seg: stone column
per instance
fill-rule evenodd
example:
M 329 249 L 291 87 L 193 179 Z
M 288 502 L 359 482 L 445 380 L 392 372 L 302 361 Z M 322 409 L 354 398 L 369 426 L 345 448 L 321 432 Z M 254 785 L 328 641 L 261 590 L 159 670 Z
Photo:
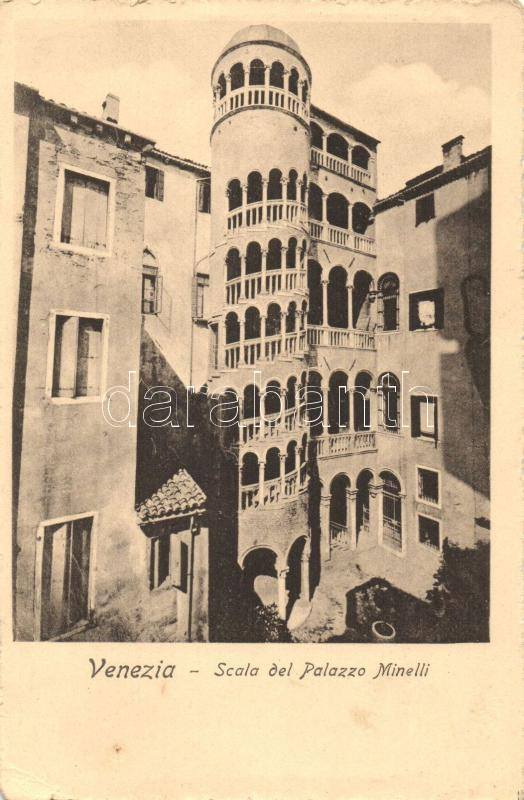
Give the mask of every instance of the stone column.
M 282 620 L 286 621 L 287 601 L 288 599 L 286 585 L 286 577 L 289 570 L 287 566 L 285 567 L 277 566 L 278 592 L 278 615 Z
M 353 330 L 353 308 L 352 304 L 353 292 L 353 285 L 349 283 L 346 286 L 347 292 L 348 314 L 348 328 Z
M 383 484 L 369 484 L 369 529 L 371 542 L 375 543 L 382 544 L 382 492 Z
M 329 389 L 324 387 L 325 388 L 321 388 L 322 396 L 322 424 L 324 431 L 324 433 L 328 432 L 329 426 Z
M 262 179 L 262 202 L 264 206 L 264 210 L 266 208 L 268 200 L 267 196 L 268 194 L 268 179 Z
M 265 462 L 261 459 L 259 462 L 259 493 L 258 504 L 260 508 L 264 505 L 264 480 Z
M 327 194 L 323 192 L 322 197 L 322 221 L 327 224 L 327 202 L 328 196 Z
M 244 366 L 244 356 L 245 334 L 245 323 L 243 319 L 239 319 L 239 346 L 240 350 L 239 357 L 239 366 Z
M 350 549 L 355 550 L 357 546 L 357 495 L 358 493 L 356 489 L 346 489 L 347 519 L 347 524 L 348 528 Z
M 369 396 L 370 400 L 369 405 L 369 426 L 368 431 L 375 431 L 377 426 L 378 416 L 378 395 L 377 388 L 378 387 L 374 386 L 369 388 Z
M 267 291 L 266 283 L 267 263 L 267 250 L 263 249 L 261 252 L 262 256 L 261 273 L 261 293 L 266 295 Z
M 330 506 L 331 494 L 320 496 L 320 519 L 321 533 L 322 551 L 324 560 L 329 560 L 331 552 L 330 531 L 329 519 L 330 513 Z
M 226 94 L 229 94 L 231 90 L 231 75 L 229 72 L 226 76 Z
M 240 300 L 244 299 L 245 291 L 246 264 L 246 256 L 241 254 L 240 259 L 240 286 L 239 295 L 238 299 Z
M 281 453 L 279 457 L 280 461 L 280 485 L 281 494 L 280 496 L 282 500 L 285 496 L 285 483 L 286 479 L 285 468 L 286 454 Z
M 322 325 L 327 327 L 328 323 L 328 285 L 329 281 L 325 279 L 321 281 L 322 285 Z
M 281 352 L 284 356 L 286 352 L 286 318 L 287 314 L 284 310 L 281 314 Z
M 310 558 L 311 548 L 310 539 L 308 538 L 304 547 L 301 559 L 301 577 L 300 598 L 302 601 L 309 602 L 310 598 Z
M 270 65 L 264 65 L 264 87 L 266 91 L 266 93 L 269 89 L 270 83 L 269 84 L 270 78 Z M 267 96 L 264 98 L 265 100 L 266 105 L 270 99 Z
M 261 352 L 260 358 L 263 359 L 265 358 L 265 335 L 266 319 L 266 315 L 261 315 L 260 334 L 260 339 L 261 347 L 260 354 Z

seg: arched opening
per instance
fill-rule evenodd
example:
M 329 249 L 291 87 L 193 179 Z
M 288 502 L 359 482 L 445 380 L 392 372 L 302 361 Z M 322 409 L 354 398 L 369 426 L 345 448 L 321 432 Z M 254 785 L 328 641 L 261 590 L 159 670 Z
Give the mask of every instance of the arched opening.
M 267 312 L 265 328 L 265 333 L 266 337 L 276 336 L 281 333 L 281 310 L 279 305 L 275 303 L 271 303 L 267 308 Z
M 310 124 L 311 142 L 311 146 L 321 150 L 323 149 L 323 130 L 318 124 L 311 120 Z
M 308 214 L 311 219 L 319 221 L 322 221 L 322 207 L 323 209 L 322 193 L 321 189 L 314 183 L 310 183 L 308 197 Z
M 370 274 L 364 271 L 359 271 L 354 275 L 353 288 L 353 328 L 361 330 L 369 330 L 371 326 L 371 293 L 373 280 Z
M 328 393 L 328 412 L 329 434 L 335 434 L 347 431 L 349 427 L 349 404 L 348 377 L 346 373 L 342 371 L 337 371 L 330 377 Z
M 364 148 L 359 145 L 352 148 L 351 160 L 354 165 L 361 168 L 361 169 L 368 170 L 368 167 L 370 155 L 368 151 Z
M 371 224 L 371 209 L 363 203 L 357 202 L 352 208 L 352 228 L 355 233 L 363 235 L 365 234 Z
M 330 224 L 347 230 L 349 226 L 349 204 L 346 198 L 342 195 L 338 193 L 332 193 L 328 195 L 327 202 L 327 220 Z
M 235 248 L 231 248 L 228 252 L 226 258 L 226 280 L 229 281 L 241 276 L 241 260 L 239 251 Z
M 222 73 L 219 77 L 217 83 L 219 91 L 219 98 L 221 99 L 225 96 L 226 92 L 226 80 L 224 74 Z
M 242 206 L 242 188 L 239 179 L 234 179 L 229 182 L 227 192 L 229 209 L 230 211 Z
M 369 470 L 365 469 L 358 476 L 356 484 L 357 491 L 356 504 L 357 529 L 356 534 L 357 544 L 361 534 L 369 530 L 369 486 L 373 478 L 372 474 Z
M 262 261 L 262 253 L 260 244 L 257 242 L 250 242 L 246 249 L 246 275 L 257 273 L 261 271 Z
M 254 171 L 249 173 L 247 181 L 247 203 L 261 202 L 263 197 L 262 182 L 262 178 L 260 172 Z
M 347 274 L 345 269 L 339 265 L 330 270 L 328 288 L 328 326 L 347 329 L 349 324 L 348 317 L 348 293 L 346 285 L 347 281 Z
M 251 452 L 248 452 L 243 455 L 242 461 L 241 480 L 241 486 L 250 486 L 258 483 L 259 479 L 259 467 L 257 455 Z
M 287 381 L 286 388 L 286 408 L 289 409 L 294 408 L 296 404 L 296 386 L 297 380 L 295 376 L 290 376 Z
M 237 342 L 240 340 L 240 325 L 237 314 L 235 312 L 231 312 L 226 315 L 225 322 L 225 334 L 226 344 L 229 344 Z
M 303 300 L 301 308 L 300 321 L 300 330 L 304 330 L 307 317 L 308 314 L 307 301 Z
M 295 332 L 296 328 L 296 317 L 297 313 L 296 304 L 293 300 L 289 305 L 286 315 L 286 333 L 291 333 Z
M 267 383 L 264 394 L 264 415 L 267 417 L 274 415 L 280 415 L 283 410 L 282 403 L 282 399 L 280 381 L 273 379 Z
M 309 86 L 307 80 L 304 80 L 302 86 L 302 101 L 303 103 L 307 103 L 308 99 Z
M 266 454 L 264 480 L 269 481 L 274 480 L 280 477 L 280 452 L 278 448 L 274 447 L 268 450 Z
M 268 242 L 267 259 L 267 270 L 281 269 L 282 263 L 282 247 L 280 239 L 273 238 Z
M 322 383 L 321 375 L 315 371 L 310 371 L 308 379 L 306 395 L 307 407 L 307 417 L 309 424 L 311 436 L 318 437 L 323 435 L 324 429 L 322 424 L 323 418 L 323 394 L 321 389 Z
M 400 431 L 400 383 L 397 377 L 392 373 L 388 372 L 382 374 L 379 378 L 377 387 L 382 399 L 382 406 L 379 412 L 379 422 L 382 427 L 391 432 L 396 433 Z
M 361 371 L 356 375 L 353 396 L 353 409 L 354 431 L 366 431 L 371 429 L 371 376 L 366 372 Z
M 297 200 L 297 187 L 298 173 L 293 168 L 289 173 L 287 185 L 287 199 L 293 201 Z
M 290 441 L 287 446 L 286 452 L 285 467 L 285 475 L 295 471 L 296 467 L 296 455 L 297 445 L 295 441 Z
M 326 145 L 327 152 L 345 161 L 348 161 L 348 143 L 340 134 L 334 133 L 328 134 Z
M 330 529 L 329 533 L 331 545 L 335 547 L 347 544 L 348 540 L 349 522 L 348 513 L 347 491 L 350 487 L 350 481 L 347 475 L 342 473 L 334 477 L 331 483 L 330 490 Z
M 382 496 L 382 543 L 387 546 L 397 551 L 402 551 L 402 518 L 401 499 L 400 495 L 401 489 L 399 481 L 394 474 L 388 471 L 384 471 L 380 473 L 380 479 L 383 483 Z
M 398 330 L 399 326 L 399 279 L 394 273 L 388 273 L 381 277 L 378 283 L 379 298 L 380 302 L 381 326 L 383 331 L 391 331 Z
M 297 69 L 293 67 L 290 71 L 288 83 L 288 88 L 289 92 L 297 96 L 298 96 L 298 89 L 299 75 Z
M 260 547 L 248 552 L 244 559 L 243 564 L 242 581 L 246 591 L 250 591 L 254 592 L 259 603 L 265 606 L 278 605 L 278 588 L 276 567 L 277 557 L 275 553 L 268 548 Z
M 300 599 L 305 603 L 309 601 L 310 586 L 302 586 L 302 560 L 306 543 L 306 537 L 302 536 L 294 542 L 289 551 L 287 562 L 288 568 L 288 572 L 286 578 L 286 587 L 288 591 L 288 596 L 287 615 L 289 616 L 296 601 Z
M 239 63 L 235 63 L 232 67 L 230 71 L 231 83 L 231 90 L 239 89 L 244 86 L 245 80 L 245 76 L 243 64 Z
M 276 61 L 272 63 L 270 70 L 270 85 L 277 88 L 284 88 L 284 68 L 281 62 Z
M 305 260 L 307 253 L 307 243 L 305 239 L 304 239 L 301 246 L 300 251 L 300 268 L 303 269 L 305 264 Z
M 322 270 L 319 264 L 315 261 L 309 259 L 308 264 L 308 279 L 309 301 L 308 323 L 312 325 L 323 325 L 323 310 L 322 287 L 321 278 L 322 274 Z
M 251 62 L 250 66 L 249 77 L 249 81 L 250 85 L 264 85 L 265 81 L 265 70 L 263 62 L 259 59 L 256 59 Z
M 255 307 L 250 307 L 246 310 L 245 317 L 245 339 L 253 339 L 260 338 L 261 332 L 261 319 L 259 310 Z
M 260 417 L 260 392 L 258 386 L 255 384 L 249 384 L 244 388 L 243 397 L 243 417 L 246 419 L 255 419 Z
M 269 178 L 267 190 L 267 196 L 268 200 L 273 200 L 282 199 L 282 173 L 279 169 L 273 168 L 269 173 Z
M 302 180 L 301 191 L 301 202 L 304 203 L 306 202 L 306 197 L 308 197 L 308 179 L 306 174 L 304 173 Z
M 288 241 L 288 245 L 286 255 L 286 269 L 294 269 L 296 266 L 297 240 L 293 237 L 291 237 Z

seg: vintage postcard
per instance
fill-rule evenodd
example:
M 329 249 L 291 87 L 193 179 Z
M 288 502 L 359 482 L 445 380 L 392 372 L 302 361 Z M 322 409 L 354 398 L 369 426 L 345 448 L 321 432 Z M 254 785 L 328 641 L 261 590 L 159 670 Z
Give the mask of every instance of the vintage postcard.
M 511 3 L 319 3 L 18 2 L 0 7 L 6 74 L 2 197 L 6 219 L 4 344 L 5 502 L 3 549 L 2 722 L 5 727 L 0 784 L 6 800 L 321 800 L 448 800 L 517 800 L 523 788 L 519 672 L 521 370 L 517 347 L 522 322 L 520 272 L 521 10 Z

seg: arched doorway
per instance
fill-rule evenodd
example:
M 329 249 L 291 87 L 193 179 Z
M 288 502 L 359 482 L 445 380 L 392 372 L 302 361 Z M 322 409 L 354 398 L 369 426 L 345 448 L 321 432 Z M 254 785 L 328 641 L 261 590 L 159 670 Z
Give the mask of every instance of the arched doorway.
M 340 266 L 333 267 L 329 273 L 328 294 L 328 326 L 347 329 L 348 327 L 348 307 L 347 274 L 345 269 Z
M 356 375 L 355 384 L 353 391 L 353 418 L 355 431 L 369 431 L 371 427 L 371 377 L 368 372 L 361 371 Z
M 380 473 L 380 479 L 383 483 L 382 496 L 382 543 L 386 546 L 400 553 L 403 549 L 402 530 L 402 517 L 401 490 L 400 483 L 394 474 L 389 471 L 384 471 Z
M 373 478 L 373 476 L 370 470 L 364 469 L 358 476 L 356 484 L 357 491 L 356 502 L 356 512 L 357 526 L 356 537 L 357 545 L 361 535 L 369 530 L 370 513 L 369 486 Z
M 370 330 L 372 326 L 371 301 L 371 292 L 373 285 L 373 280 L 370 274 L 364 271 L 357 271 L 354 277 L 353 286 L 353 328 L 361 330 Z
M 308 322 L 311 325 L 323 325 L 323 309 L 322 286 L 321 282 L 322 270 L 320 264 L 313 260 L 308 260 L 308 281 L 309 299 Z
M 349 539 L 350 523 L 348 510 L 347 491 L 350 487 L 350 480 L 347 475 L 342 473 L 333 478 L 330 489 L 330 515 L 329 519 L 330 527 L 329 533 L 331 547 L 341 547 L 349 544 Z
M 348 377 L 346 373 L 342 371 L 336 371 L 331 377 L 329 382 L 328 403 L 328 413 L 329 433 L 334 434 L 347 431 L 349 427 L 349 395 L 347 387 L 348 381 Z
M 274 551 L 266 547 L 259 547 L 248 552 L 244 558 L 242 565 L 243 569 L 242 576 L 245 590 L 255 594 L 255 601 L 265 606 L 278 605 L 278 587 L 276 562 L 278 557 Z

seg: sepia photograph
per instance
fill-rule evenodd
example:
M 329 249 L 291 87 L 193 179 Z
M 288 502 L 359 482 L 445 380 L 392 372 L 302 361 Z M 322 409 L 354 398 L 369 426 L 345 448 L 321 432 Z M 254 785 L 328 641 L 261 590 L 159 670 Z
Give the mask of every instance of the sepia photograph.
M 417 643 L 488 642 L 490 637 L 490 507 L 491 43 L 489 25 L 299 22 L 281 26 L 260 7 L 260 22 L 239 27 L 234 20 L 161 22 L 27 23 L 21 31 L 14 90 L 17 322 L 13 401 L 13 633 L 18 641 L 119 642 Z

